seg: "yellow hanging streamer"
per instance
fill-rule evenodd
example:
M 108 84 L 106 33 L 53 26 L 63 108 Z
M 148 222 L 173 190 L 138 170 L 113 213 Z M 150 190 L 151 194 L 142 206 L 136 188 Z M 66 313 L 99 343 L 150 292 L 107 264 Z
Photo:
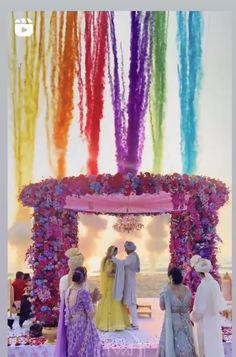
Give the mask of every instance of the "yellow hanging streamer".
M 53 171 L 53 175 L 57 177 L 57 173 L 55 167 L 56 158 L 55 154 L 55 148 L 53 142 L 53 127 L 55 120 L 56 116 L 56 112 L 58 97 L 57 92 L 58 68 L 58 50 L 57 52 L 58 44 L 58 13 L 53 11 L 50 17 L 49 28 L 49 35 L 47 52 L 42 65 L 43 71 L 43 83 L 46 102 L 46 114 L 45 119 L 47 140 L 48 150 L 48 157 L 50 166 Z M 48 66 L 49 70 L 47 71 Z
M 26 18 L 31 17 L 34 25 L 34 31 L 32 36 L 21 40 L 23 52 L 23 60 L 20 60 L 20 53 L 15 35 L 12 38 L 11 67 L 11 85 L 14 127 L 14 151 L 16 167 L 16 179 L 18 191 L 24 185 L 33 181 L 33 171 L 37 120 L 38 118 L 40 93 L 43 88 L 45 107 L 45 118 L 49 163 L 55 177 L 66 175 L 66 162 L 65 162 L 70 124 L 73 117 L 74 101 L 74 83 L 81 58 L 80 50 L 81 46 L 81 24 L 82 16 L 76 12 L 51 12 L 49 19 L 44 12 L 25 13 Z M 12 17 L 12 26 L 14 35 L 15 17 L 13 12 Z
M 14 132 L 14 151 L 16 167 L 16 182 L 18 190 L 24 185 L 30 183 L 33 177 L 33 167 L 34 159 L 36 122 L 38 114 L 40 85 L 40 78 L 41 66 L 44 55 L 44 12 L 39 13 L 34 12 L 30 18 L 33 18 L 34 32 L 30 38 L 25 38 L 24 43 L 24 60 L 20 64 L 18 57 L 16 38 L 14 34 L 15 18 L 13 12 L 12 17 L 12 24 L 13 28 L 12 35 L 11 72 L 11 88 L 13 112 Z M 38 27 L 38 18 L 40 18 L 40 22 Z M 26 18 L 30 17 L 26 12 Z

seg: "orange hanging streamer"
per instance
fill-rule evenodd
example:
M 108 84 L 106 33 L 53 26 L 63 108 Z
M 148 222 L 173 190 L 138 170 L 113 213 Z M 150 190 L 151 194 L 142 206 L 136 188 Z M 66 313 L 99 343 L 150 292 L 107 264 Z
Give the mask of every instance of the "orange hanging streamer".
M 77 48 L 78 44 L 77 21 L 77 12 L 66 12 L 66 21 L 64 39 L 64 47 L 63 44 L 63 34 L 64 18 L 62 14 L 60 18 L 59 41 L 59 50 L 58 57 L 59 63 L 58 90 L 57 113 L 54 125 L 54 141 L 57 152 L 57 171 L 58 177 L 64 176 L 66 172 L 66 154 L 68 139 L 69 128 L 72 120 L 74 106 L 73 102 L 74 94 L 74 82 L 77 64 Z
M 86 72 L 85 74 L 86 84 L 85 82 L 87 111 L 85 133 L 88 143 L 88 147 L 89 157 L 87 165 L 88 174 L 97 174 L 98 170 L 97 162 L 99 150 L 100 128 L 100 122 L 103 116 L 105 78 L 105 70 L 107 54 L 108 22 L 108 13 L 104 11 L 99 11 L 96 16 L 94 12 L 85 12 L 85 48 L 86 52 L 85 67 Z
M 79 109 L 79 117 L 80 133 L 82 137 L 84 133 L 84 94 L 83 85 L 82 68 L 81 63 L 82 65 L 82 50 L 81 31 L 81 23 L 82 18 L 81 14 L 79 14 L 79 18 L 78 35 L 78 49 L 77 53 L 78 61 L 78 69 L 77 73 L 78 77 L 78 85 L 79 101 L 78 105 Z

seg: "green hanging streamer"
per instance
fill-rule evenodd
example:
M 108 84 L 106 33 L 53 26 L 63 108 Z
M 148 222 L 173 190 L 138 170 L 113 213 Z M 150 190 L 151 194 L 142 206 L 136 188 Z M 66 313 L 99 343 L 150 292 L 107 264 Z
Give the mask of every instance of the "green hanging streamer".
M 166 61 L 167 39 L 168 20 L 169 14 L 161 11 L 162 12 L 154 12 L 154 29 L 153 46 L 152 69 L 152 77 L 150 101 L 150 114 L 154 156 L 153 169 L 153 173 L 160 173 L 161 171 L 163 152 L 163 137 L 165 116 L 166 98 Z

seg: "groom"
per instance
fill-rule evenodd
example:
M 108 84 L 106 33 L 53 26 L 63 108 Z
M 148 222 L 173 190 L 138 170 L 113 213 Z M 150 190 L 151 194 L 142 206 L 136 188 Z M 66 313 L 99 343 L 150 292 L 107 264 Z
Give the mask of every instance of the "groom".
M 131 329 L 138 329 L 138 319 L 136 297 L 136 273 L 140 271 L 140 262 L 139 257 L 135 251 L 136 247 L 134 243 L 130 241 L 126 241 L 124 245 L 125 250 L 128 255 L 126 259 L 122 261 L 113 256 L 111 260 L 116 264 L 117 268 L 116 271 L 116 285 L 115 289 L 116 289 L 115 295 L 122 297 L 123 303 L 128 305 L 131 316 Z

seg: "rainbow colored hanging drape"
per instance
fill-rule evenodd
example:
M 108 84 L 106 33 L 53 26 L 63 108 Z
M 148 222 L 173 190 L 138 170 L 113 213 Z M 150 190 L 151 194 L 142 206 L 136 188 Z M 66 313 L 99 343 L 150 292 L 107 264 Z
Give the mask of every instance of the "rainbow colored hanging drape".
M 79 114 L 79 135 L 86 140 L 88 151 L 87 174 L 98 174 L 98 164 L 101 121 L 103 117 L 104 103 L 104 93 L 107 77 L 110 84 L 112 106 L 114 115 L 117 168 L 119 172 L 137 172 L 141 164 L 145 137 L 145 121 L 148 104 L 150 104 L 150 116 L 154 156 L 153 171 L 161 173 L 164 145 L 165 109 L 167 97 L 166 79 L 167 75 L 166 60 L 167 50 L 168 12 L 148 12 L 130 11 L 130 53 L 128 78 L 124 76 L 122 47 L 117 39 L 115 17 L 115 12 L 87 12 L 81 13 L 73 12 L 53 12 L 47 17 L 44 12 L 36 12 L 28 16 L 33 18 L 34 32 L 32 37 L 24 39 L 24 58 L 22 63 L 19 62 L 15 35 L 12 41 L 11 70 L 11 80 L 14 126 L 14 151 L 16 163 L 17 187 L 32 181 L 33 175 L 34 150 L 40 94 L 44 92 L 46 132 L 47 136 L 49 160 L 54 176 L 61 177 L 66 175 L 66 156 L 71 122 L 74 117 L 76 106 Z M 201 12 L 177 12 L 177 31 L 179 90 L 180 106 L 181 152 L 184 172 L 191 174 L 195 172 L 197 163 L 197 136 L 198 106 L 202 72 L 202 35 L 203 21 Z M 14 15 L 12 21 L 14 27 Z

